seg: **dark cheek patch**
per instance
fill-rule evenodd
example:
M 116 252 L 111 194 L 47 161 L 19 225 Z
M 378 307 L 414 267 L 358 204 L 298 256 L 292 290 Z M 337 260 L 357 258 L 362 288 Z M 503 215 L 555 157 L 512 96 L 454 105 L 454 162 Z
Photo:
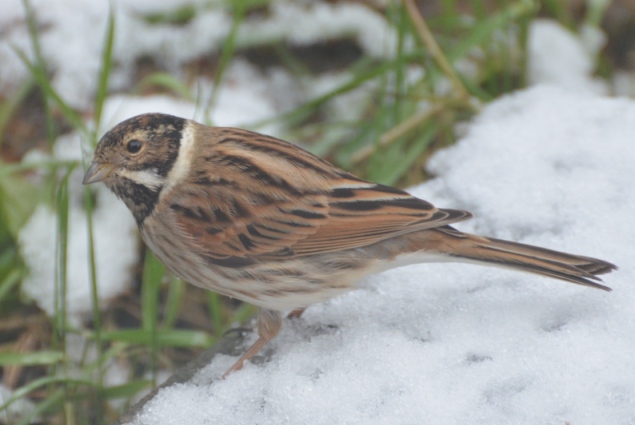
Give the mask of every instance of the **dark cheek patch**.
M 138 225 L 141 226 L 145 219 L 153 212 L 161 191 L 162 187 L 153 190 L 145 186 L 126 178 L 121 178 L 113 185 L 111 189 L 119 198 L 123 200 L 131 211 Z

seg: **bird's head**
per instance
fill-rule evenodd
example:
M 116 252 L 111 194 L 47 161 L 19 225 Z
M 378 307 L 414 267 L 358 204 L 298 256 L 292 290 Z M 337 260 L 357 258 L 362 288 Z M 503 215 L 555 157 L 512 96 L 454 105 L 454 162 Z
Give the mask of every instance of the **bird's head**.
M 136 116 L 120 123 L 106 133 L 97 145 L 92 163 L 84 176 L 83 183 L 90 184 L 101 181 L 120 198 L 125 202 L 139 223 L 151 213 L 157 200 L 178 157 L 183 131 L 187 124 L 187 120 L 179 117 L 163 114 L 151 113 Z

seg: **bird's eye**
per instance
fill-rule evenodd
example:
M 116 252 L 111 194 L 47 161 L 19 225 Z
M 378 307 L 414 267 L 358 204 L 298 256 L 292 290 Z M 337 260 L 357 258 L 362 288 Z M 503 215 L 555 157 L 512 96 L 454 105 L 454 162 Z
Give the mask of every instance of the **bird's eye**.
M 141 149 L 142 145 L 142 142 L 138 140 L 134 139 L 132 140 L 131 140 L 127 143 L 126 148 L 128 152 L 134 154 L 138 153 Z

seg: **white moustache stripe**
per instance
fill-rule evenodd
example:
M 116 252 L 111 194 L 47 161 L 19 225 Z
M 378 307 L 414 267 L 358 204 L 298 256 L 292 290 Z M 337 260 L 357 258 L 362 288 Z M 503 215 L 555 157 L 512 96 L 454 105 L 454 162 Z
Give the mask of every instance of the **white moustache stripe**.
M 195 134 L 194 127 L 190 121 L 187 121 L 182 131 L 179 148 L 178 155 L 176 160 L 166 179 L 166 186 L 164 187 L 163 194 L 168 193 L 173 186 L 183 181 L 189 174 L 191 166 L 195 143 Z
M 119 175 L 128 179 L 136 183 L 147 187 L 151 189 L 151 190 L 155 190 L 162 186 L 164 178 L 159 175 L 157 168 L 145 170 L 133 170 L 121 169 L 118 173 Z

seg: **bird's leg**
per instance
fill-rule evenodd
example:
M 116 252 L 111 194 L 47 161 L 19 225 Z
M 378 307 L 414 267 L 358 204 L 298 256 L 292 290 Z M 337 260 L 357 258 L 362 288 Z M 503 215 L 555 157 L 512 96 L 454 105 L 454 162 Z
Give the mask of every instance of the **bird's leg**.
M 304 311 L 305 311 L 306 307 L 304 308 L 300 308 L 292 311 L 287 315 L 287 319 L 295 319 L 300 318 Z
M 239 370 L 243 367 L 245 361 L 249 360 L 253 357 L 272 339 L 278 334 L 282 324 L 282 317 L 280 312 L 266 309 L 260 309 L 258 316 L 258 330 L 259 338 L 236 362 L 223 376 L 223 379 L 233 372 Z

